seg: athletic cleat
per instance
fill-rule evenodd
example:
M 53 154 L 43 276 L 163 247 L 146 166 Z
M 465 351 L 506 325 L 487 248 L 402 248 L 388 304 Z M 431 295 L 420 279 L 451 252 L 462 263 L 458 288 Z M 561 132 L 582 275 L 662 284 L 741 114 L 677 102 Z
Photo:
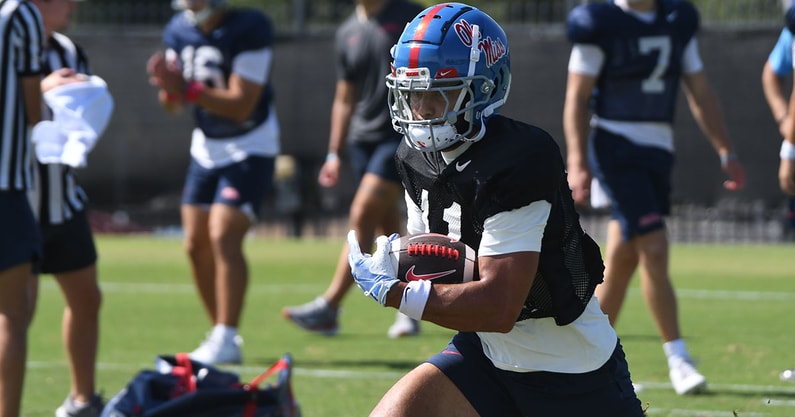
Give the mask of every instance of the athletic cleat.
M 419 322 L 402 313 L 398 312 L 395 322 L 390 327 L 388 330 L 388 337 L 393 339 L 402 337 L 419 335 L 420 331 Z
M 706 378 L 698 372 L 689 359 L 680 357 L 669 358 L 669 375 L 674 389 L 677 394 L 682 395 L 696 394 L 705 391 L 707 386 Z
M 788 369 L 783 371 L 780 375 L 780 379 L 785 382 L 795 382 L 795 368 L 793 369 Z
M 238 335 L 231 340 L 223 340 L 220 338 L 215 338 L 208 336 L 206 340 L 202 342 L 200 346 L 188 355 L 190 359 L 210 365 L 221 364 L 242 364 L 242 359 L 241 346 L 243 342 L 241 337 Z
M 91 397 L 88 403 L 78 404 L 69 394 L 61 406 L 56 409 L 55 414 L 56 417 L 100 417 L 104 407 L 104 402 L 100 395 L 94 394 Z
M 303 305 L 283 308 L 282 315 L 298 326 L 308 331 L 315 332 L 328 336 L 335 336 L 338 331 L 338 316 L 339 310 L 331 308 L 327 301 L 322 296 L 318 296 L 314 300 Z

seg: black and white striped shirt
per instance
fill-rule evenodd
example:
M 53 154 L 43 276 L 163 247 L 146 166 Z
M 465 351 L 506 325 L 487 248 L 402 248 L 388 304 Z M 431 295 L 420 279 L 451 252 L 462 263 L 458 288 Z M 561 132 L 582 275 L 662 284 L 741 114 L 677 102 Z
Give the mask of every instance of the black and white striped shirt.
M 33 187 L 32 150 L 28 120 L 25 113 L 24 97 L 20 82 L 22 78 L 39 75 L 42 71 L 41 61 L 44 33 L 41 15 L 35 6 L 30 2 L 18 0 L 0 0 L 0 101 L 0 167 L 0 191 L 27 190 Z
M 60 224 L 72 218 L 75 213 L 86 209 L 87 196 L 76 180 L 74 169 L 70 166 L 56 163 L 50 164 L 44 164 L 37 162 L 38 169 L 37 174 L 36 192 L 31 197 L 32 206 L 42 224 Z M 81 74 L 90 74 L 88 59 L 82 48 L 65 35 L 56 32 L 48 39 L 43 60 L 44 73 L 48 74 L 62 68 L 70 68 Z M 49 119 L 53 118 L 49 110 L 45 112 L 44 118 Z

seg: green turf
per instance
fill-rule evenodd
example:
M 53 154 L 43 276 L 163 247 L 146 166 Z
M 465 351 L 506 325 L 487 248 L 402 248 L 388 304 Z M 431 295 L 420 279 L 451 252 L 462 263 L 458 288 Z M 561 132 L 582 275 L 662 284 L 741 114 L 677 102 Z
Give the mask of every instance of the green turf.
M 680 398 L 667 385 L 667 370 L 658 338 L 635 281 L 617 327 L 629 359 L 634 380 L 647 387 L 640 396 L 650 416 L 755 416 L 788 417 L 795 415 L 795 385 L 778 381 L 779 370 L 795 366 L 793 307 L 795 303 L 795 246 L 690 245 L 673 247 L 672 273 L 677 287 L 682 324 L 690 349 L 711 386 L 709 394 Z M 296 369 L 294 387 L 306 417 L 346 417 L 366 415 L 386 390 L 405 372 L 444 346 L 452 332 L 425 322 L 421 337 L 393 341 L 385 337 L 386 330 L 394 318 L 394 310 L 381 308 L 354 288 L 345 301 L 340 335 L 330 338 L 309 334 L 292 327 L 279 314 L 281 307 L 306 302 L 326 288 L 343 239 L 325 241 L 252 238 L 247 243 L 252 278 L 241 330 L 244 340 L 244 366 L 235 368 L 245 380 L 252 378 L 287 351 L 293 355 Z M 100 277 L 104 290 L 98 384 L 108 397 L 118 391 L 140 368 L 151 367 L 155 355 L 192 350 L 210 326 L 190 283 L 187 262 L 178 239 L 100 236 L 98 240 Z M 68 390 L 69 376 L 60 339 L 61 296 L 51 279 L 44 276 L 35 320 L 31 329 L 23 415 L 33 417 L 51 417 Z

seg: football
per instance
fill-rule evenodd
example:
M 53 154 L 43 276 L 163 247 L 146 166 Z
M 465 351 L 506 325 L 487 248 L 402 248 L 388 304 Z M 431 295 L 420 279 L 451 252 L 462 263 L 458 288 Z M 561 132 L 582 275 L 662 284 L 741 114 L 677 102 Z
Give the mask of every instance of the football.
M 470 282 L 479 278 L 478 273 L 477 257 L 474 249 L 464 243 L 445 235 L 433 233 L 423 233 L 403 236 L 393 241 L 390 255 L 393 264 L 396 268 L 398 279 L 405 282 L 424 280 L 428 280 L 434 283 L 440 283 L 448 284 Z

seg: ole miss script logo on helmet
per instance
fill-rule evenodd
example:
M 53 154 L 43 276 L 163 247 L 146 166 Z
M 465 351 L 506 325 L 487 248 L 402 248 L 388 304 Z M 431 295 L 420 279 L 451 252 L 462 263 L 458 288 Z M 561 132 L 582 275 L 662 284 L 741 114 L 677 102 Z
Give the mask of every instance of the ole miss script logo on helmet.
M 483 51 L 486 58 L 486 66 L 490 67 L 507 54 L 507 48 L 500 38 L 492 39 L 489 35 L 485 39 L 481 39 L 478 44 L 478 48 Z M 454 25 L 454 30 L 461 42 L 468 47 L 471 47 L 473 40 L 473 26 L 464 19 L 462 19 Z

